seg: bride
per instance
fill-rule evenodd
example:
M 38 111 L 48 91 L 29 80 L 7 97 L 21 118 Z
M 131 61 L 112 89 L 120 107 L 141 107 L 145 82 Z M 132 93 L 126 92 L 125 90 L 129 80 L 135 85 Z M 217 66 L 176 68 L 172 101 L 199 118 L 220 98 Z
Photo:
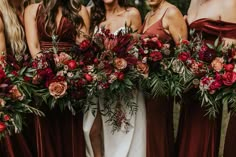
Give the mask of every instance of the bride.
M 83 125 L 87 149 L 86 150 L 86 155 L 89 157 L 103 157 L 101 156 L 110 157 L 145 157 L 146 153 L 145 148 L 146 140 L 146 129 L 145 110 L 144 101 L 142 93 L 139 91 L 134 94 L 135 95 L 133 100 L 138 106 L 138 110 L 134 116 L 130 116 L 130 123 L 131 127 L 128 132 L 122 131 L 112 133 L 112 126 L 106 123 L 107 117 L 105 116 L 101 116 L 101 111 L 104 106 L 103 100 L 99 97 L 98 104 L 99 108 L 95 116 L 92 114 L 91 109 L 84 116 L 84 120 Z M 125 0 L 94 0 L 89 3 L 93 2 L 91 7 L 87 7 L 90 14 L 90 19 L 91 25 L 90 32 L 96 32 L 99 28 L 104 27 L 114 34 L 121 30 L 125 29 L 125 25 L 131 26 L 132 30 L 138 30 L 141 26 L 141 17 L 137 9 L 129 6 Z

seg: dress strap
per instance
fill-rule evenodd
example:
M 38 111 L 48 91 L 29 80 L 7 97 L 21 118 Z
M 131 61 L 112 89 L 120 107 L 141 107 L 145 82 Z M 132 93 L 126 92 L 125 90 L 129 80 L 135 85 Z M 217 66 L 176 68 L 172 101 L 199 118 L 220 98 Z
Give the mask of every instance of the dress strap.
M 162 20 L 164 17 L 166 13 L 170 7 L 168 7 L 165 11 L 160 20 Z
M 39 4 L 37 9 L 36 16 L 37 18 L 39 16 L 42 6 L 42 4 Z

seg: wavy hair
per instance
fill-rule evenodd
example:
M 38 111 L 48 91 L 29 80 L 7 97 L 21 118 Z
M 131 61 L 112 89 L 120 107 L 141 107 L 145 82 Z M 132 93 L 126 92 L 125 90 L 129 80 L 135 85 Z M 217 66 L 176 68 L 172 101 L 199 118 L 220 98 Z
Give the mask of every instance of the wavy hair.
M 83 18 L 77 13 L 80 11 L 81 7 L 81 2 L 78 0 L 43 0 L 44 14 L 46 14 L 45 21 L 45 29 L 47 33 L 51 35 L 55 33 L 57 28 L 56 23 L 56 17 L 59 5 L 60 6 L 62 6 L 62 12 L 63 16 L 67 17 L 74 25 L 75 26 L 80 28 L 80 27 L 84 25 Z M 77 31 L 78 33 L 78 30 Z
M 20 22 L 15 11 L 14 11 L 15 9 L 9 4 L 8 0 L 0 0 L 0 10 L 2 15 L 4 26 L 6 42 L 9 46 L 10 45 L 12 53 L 15 54 L 24 54 L 27 47 L 25 41 L 25 35 L 23 27 Z
M 103 0 L 93 0 L 94 5 L 91 9 L 90 24 L 91 24 L 90 31 L 91 32 L 93 32 L 95 27 L 99 25 L 101 22 L 106 20 L 106 11 L 105 6 Z M 118 0 L 119 5 L 122 7 L 126 8 L 131 6 L 129 2 L 127 1 L 129 0 Z

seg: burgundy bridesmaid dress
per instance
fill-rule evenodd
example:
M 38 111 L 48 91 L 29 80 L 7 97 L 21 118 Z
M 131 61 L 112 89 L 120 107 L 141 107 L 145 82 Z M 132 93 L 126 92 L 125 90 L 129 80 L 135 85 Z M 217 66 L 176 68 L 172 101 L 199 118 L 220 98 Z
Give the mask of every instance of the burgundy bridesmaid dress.
M 72 116 L 71 112 L 67 110 L 61 112 L 59 108 L 54 108 L 53 110 L 49 110 L 49 107 L 46 106 L 44 109 L 45 117 L 36 117 L 35 122 L 36 135 L 37 157 L 85 157 L 85 143 L 83 134 L 82 123 L 83 119 L 81 114 L 78 113 L 74 116 Z M 75 44 L 76 34 L 76 28 L 68 18 L 62 16 L 58 27 L 56 33 L 58 36 L 58 51 L 68 50 Z M 36 18 L 37 22 L 38 33 L 40 44 L 41 49 L 46 49 L 52 47 L 52 40 L 51 36 L 47 34 L 44 28 L 45 24 L 44 15 L 42 9 L 42 5 L 39 5 Z
M 222 115 L 222 108 L 220 109 L 216 119 L 209 119 L 209 116 L 204 116 L 206 113 L 206 109 L 202 108 L 200 103 L 195 96 L 197 92 L 193 89 L 183 95 L 183 102 L 182 106 L 181 111 L 179 126 L 179 130 L 177 140 L 177 150 L 176 155 L 179 157 L 218 157 L 220 140 L 221 123 Z M 203 34 L 203 38 L 209 43 L 213 43 L 218 36 L 228 38 L 236 38 L 236 24 L 225 22 L 218 20 L 212 20 L 205 18 L 194 21 L 194 22 L 189 25 L 190 29 L 194 29 L 198 32 L 200 32 Z
M 147 97 L 145 98 L 146 108 L 147 130 L 147 144 L 146 149 L 147 147 L 147 152 L 146 157 L 172 157 L 174 154 L 174 139 L 173 118 L 173 103 L 172 99 L 162 96 L 160 96 L 156 98 Z M 161 40 L 169 41 L 172 40 L 171 36 L 165 32 L 163 27 L 162 24 L 162 20 L 166 12 L 165 12 L 160 20 L 156 21 L 155 23 L 145 30 L 142 30 L 143 36 L 144 37 L 150 35 L 158 35 Z M 145 21 L 143 27 L 143 29 L 145 25 Z
M 33 117 L 33 115 L 27 114 L 25 118 L 24 116 L 24 120 L 26 121 L 26 126 L 23 126 L 23 130 L 21 133 L 10 135 L 12 136 L 7 136 L 0 140 L 0 157 L 35 157 L 36 154 L 36 150 L 33 146 L 35 142 L 35 137 L 33 132 L 34 132 L 34 123 L 32 119 Z M 11 53 L 12 52 L 9 44 L 8 43 L 10 42 L 5 42 L 7 43 L 6 48 L 7 46 L 7 53 Z M 0 11 L 0 15 L 1 19 L 3 19 L 2 14 Z M 11 63 L 8 59 L 7 62 L 9 64 Z

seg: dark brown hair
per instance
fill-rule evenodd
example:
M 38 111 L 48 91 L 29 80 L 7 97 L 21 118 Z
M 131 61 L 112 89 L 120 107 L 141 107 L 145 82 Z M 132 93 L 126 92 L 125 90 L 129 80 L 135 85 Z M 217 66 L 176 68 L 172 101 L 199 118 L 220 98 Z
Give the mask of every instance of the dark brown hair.
M 62 7 L 62 15 L 68 18 L 76 27 L 80 27 L 83 25 L 84 25 L 83 19 L 81 16 L 77 15 L 81 8 L 81 4 L 79 0 L 43 0 L 44 14 L 46 14 L 45 21 L 45 29 L 47 33 L 51 35 L 55 33 L 57 28 L 56 23 L 56 17 L 59 5 L 60 6 Z
M 95 27 L 99 25 L 101 22 L 106 20 L 106 13 L 105 6 L 103 0 L 93 0 L 94 5 L 91 9 L 90 24 L 91 24 L 90 31 L 92 34 L 93 32 Z M 118 0 L 118 2 L 121 7 L 125 7 L 126 8 L 130 6 L 131 6 L 129 2 L 127 1 L 129 0 Z

